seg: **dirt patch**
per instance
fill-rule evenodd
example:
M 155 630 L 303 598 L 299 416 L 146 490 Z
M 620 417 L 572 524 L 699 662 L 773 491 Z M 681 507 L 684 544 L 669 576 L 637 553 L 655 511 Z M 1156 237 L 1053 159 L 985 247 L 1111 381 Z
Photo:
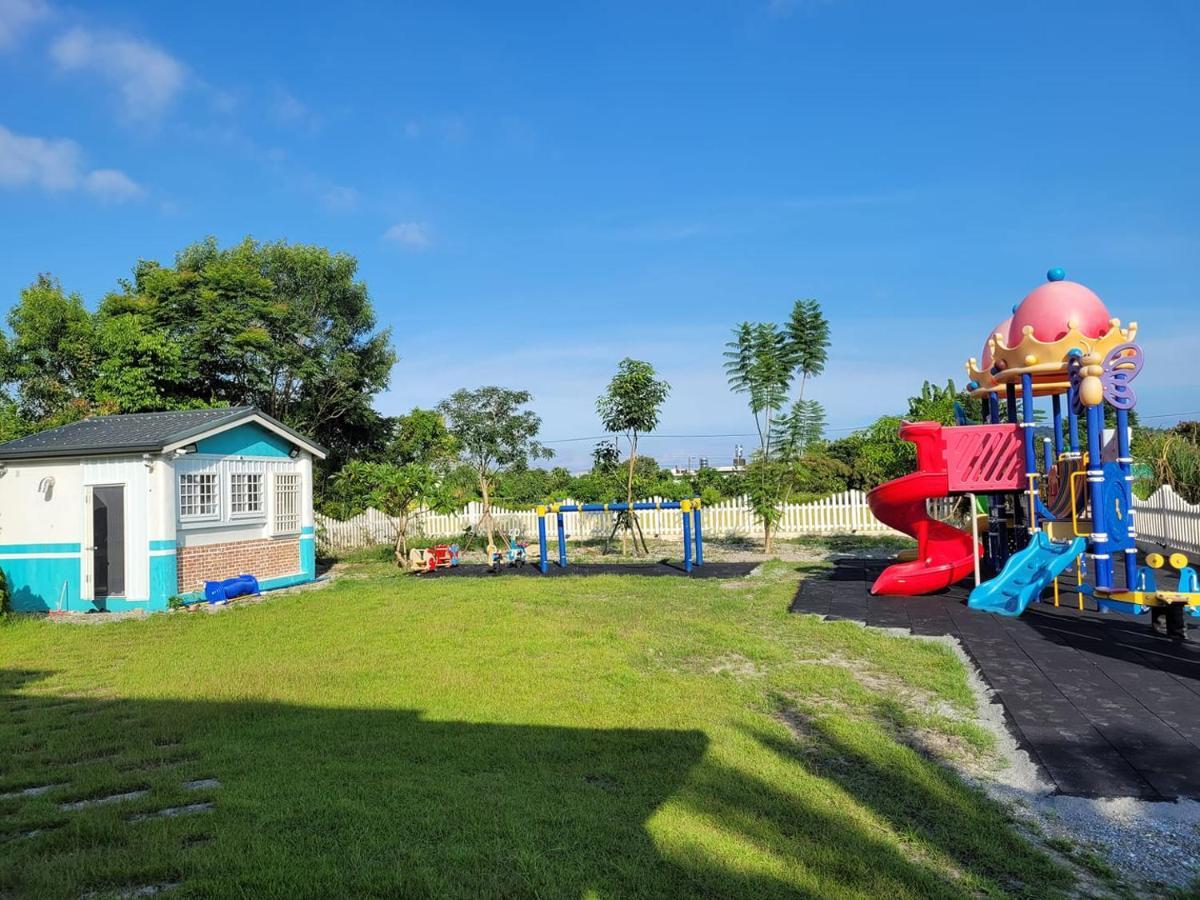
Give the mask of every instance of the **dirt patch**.
M 758 677 L 766 674 L 754 662 L 739 654 L 734 653 L 722 656 L 710 667 L 709 671 L 714 674 L 730 674 L 736 677 Z

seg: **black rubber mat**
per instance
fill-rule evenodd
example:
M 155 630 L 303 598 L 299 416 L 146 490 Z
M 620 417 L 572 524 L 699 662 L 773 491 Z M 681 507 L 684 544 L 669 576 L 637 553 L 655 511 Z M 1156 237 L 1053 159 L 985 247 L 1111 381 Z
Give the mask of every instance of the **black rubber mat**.
M 861 621 L 879 627 L 903 628 L 921 635 L 950 635 L 959 639 L 1002 704 L 1013 732 L 1061 793 L 1089 797 L 1127 796 L 1153 800 L 1200 797 L 1200 643 L 1167 639 L 1151 631 L 1148 615 L 1137 617 L 1099 613 L 1087 599 L 1081 612 L 1075 592 L 1063 590 L 1058 608 L 1048 601 L 1033 606 L 1018 620 L 974 611 L 965 605 L 971 582 L 926 597 L 871 597 L 869 587 L 888 561 L 841 558 L 827 578 L 810 577 L 802 583 L 790 611 Z
M 440 569 L 430 573 L 421 573 L 415 577 L 425 578 L 440 577 L 464 577 L 487 578 L 523 576 L 547 577 L 612 575 L 671 576 L 699 578 L 739 578 L 749 574 L 759 564 L 751 562 L 707 562 L 701 566 L 694 566 L 690 574 L 684 570 L 682 563 L 663 560 L 654 562 L 636 563 L 592 563 L 570 564 L 564 568 L 552 563 L 544 576 L 535 565 L 505 566 L 495 573 L 483 565 L 463 565 Z

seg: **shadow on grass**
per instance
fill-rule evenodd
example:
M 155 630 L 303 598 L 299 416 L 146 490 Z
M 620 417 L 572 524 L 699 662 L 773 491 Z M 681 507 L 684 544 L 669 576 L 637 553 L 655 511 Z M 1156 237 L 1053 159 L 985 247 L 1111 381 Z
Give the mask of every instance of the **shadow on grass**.
M 597 729 L 427 720 L 408 710 L 327 708 L 259 702 L 106 699 L 29 690 L 49 673 L 1 671 L 0 760 L 0 896 L 62 896 L 170 885 L 174 896 L 605 896 L 802 896 L 855 895 L 960 896 L 970 892 L 834 805 L 813 801 L 801 786 L 808 776 L 794 771 L 797 782 L 778 784 L 707 758 L 708 738 L 695 730 Z M 991 884 L 1011 884 L 1029 859 L 1028 849 L 1002 859 L 1012 840 L 998 835 L 992 852 L 957 835 L 954 820 L 936 825 L 938 815 L 973 823 L 971 805 L 961 786 L 904 772 L 831 743 L 831 753 L 851 762 L 848 770 L 765 733 L 755 737 L 778 757 L 836 781 L 904 833 L 914 831 Z M 71 811 L 61 804 L 118 795 L 127 798 Z M 672 806 L 656 841 L 646 823 L 666 805 Z M 209 803 L 212 807 L 177 816 L 154 817 L 156 811 Z
M 946 768 L 908 746 L 896 736 L 895 722 L 901 720 L 904 709 L 889 698 L 881 697 L 870 721 L 840 715 L 811 716 L 776 696 L 779 714 L 792 731 L 795 739 L 784 739 L 767 731 L 755 731 L 750 735 L 764 747 L 838 786 L 850 798 L 916 845 L 943 856 L 957 874 L 954 893 L 990 894 L 998 890 L 1009 895 L 1033 897 L 1060 896 L 1071 888 L 1073 877 L 1018 835 L 1006 810 Z

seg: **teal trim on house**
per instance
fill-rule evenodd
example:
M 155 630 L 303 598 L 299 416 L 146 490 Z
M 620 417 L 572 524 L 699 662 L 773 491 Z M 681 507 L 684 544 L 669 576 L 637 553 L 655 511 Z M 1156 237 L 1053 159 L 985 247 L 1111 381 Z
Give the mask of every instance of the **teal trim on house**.
M 254 422 L 249 422 L 197 442 L 197 452 L 201 453 L 233 456 L 288 457 L 294 445 L 286 439 Z
M 77 554 L 81 552 L 81 543 L 29 543 L 27 544 L 8 544 L 0 545 L 0 556 L 16 554 Z
M 81 563 L 79 557 L 60 556 L 54 557 L 0 558 L 0 567 L 4 572 L 9 587 L 13 610 L 23 612 L 43 612 L 57 610 L 61 599 L 64 610 L 81 611 Z M 36 546 L 32 545 L 8 545 L 13 546 Z M 68 546 L 64 545 L 40 545 L 45 546 Z M 79 545 L 72 545 L 78 550 Z
M 173 551 L 177 549 L 177 543 L 176 539 L 164 539 L 160 540 L 149 540 L 149 550 L 154 551 L 171 550 Z
M 175 553 L 166 553 L 158 555 L 152 555 L 149 559 L 149 605 L 151 609 L 158 610 L 167 609 L 167 599 L 178 592 L 178 576 L 177 557 Z
M 306 573 L 301 572 L 293 575 L 279 577 L 260 581 L 260 590 L 265 591 L 275 590 L 309 582 L 315 579 Z
M 309 525 L 301 527 L 301 535 L 315 535 L 315 526 Z
M 299 541 L 299 555 L 301 572 L 311 580 L 315 575 L 316 558 L 315 549 L 315 536 L 311 535 L 302 535 Z
M 304 572 L 300 572 L 292 575 L 282 576 L 269 579 L 263 579 L 259 581 L 260 592 L 267 592 L 310 582 L 317 580 L 314 576 Z M 203 591 L 189 591 L 179 595 L 187 604 L 205 602 Z

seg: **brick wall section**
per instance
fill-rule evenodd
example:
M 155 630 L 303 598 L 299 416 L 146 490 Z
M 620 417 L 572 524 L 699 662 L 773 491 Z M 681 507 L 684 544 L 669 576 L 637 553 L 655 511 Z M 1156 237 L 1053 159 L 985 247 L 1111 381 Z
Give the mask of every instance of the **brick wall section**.
M 202 590 L 202 582 L 208 580 L 220 580 L 243 574 L 253 574 L 260 580 L 299 573 L 300 569 L 298 538 L 293 537 L 221 543 L 179 548 L 177 552 L 178 588 L 181 593 Z

